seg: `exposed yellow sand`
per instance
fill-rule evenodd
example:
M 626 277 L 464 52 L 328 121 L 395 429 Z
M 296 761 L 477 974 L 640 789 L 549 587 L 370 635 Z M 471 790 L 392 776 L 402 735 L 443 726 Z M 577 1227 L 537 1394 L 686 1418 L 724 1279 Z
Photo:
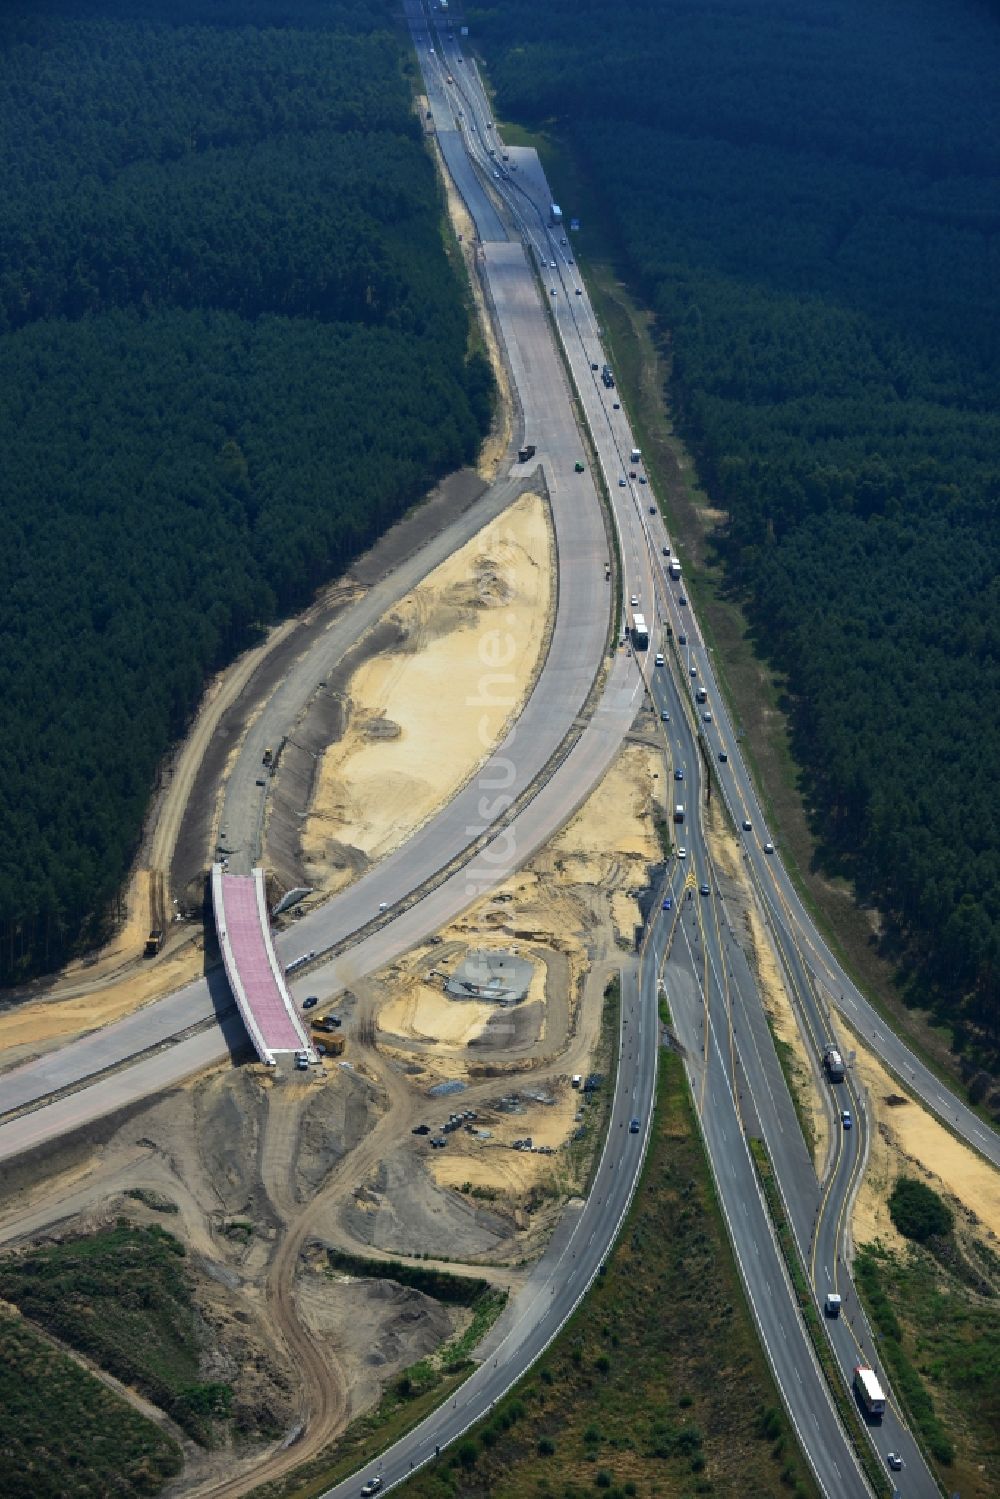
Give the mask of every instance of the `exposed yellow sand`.
M 755 906 L 750 905 L 748 911 L 755 953 L 754 963 L 762 1000 L 775 1035 L 792 1049 L 791 1069 L 797 1080 L 797 1099 L 799 1106 L 809 1119 L 812 1127 L 814 1164 L 820 1173 L 823 1169 L 829 1145 L 829 1121 L 816 1087 L 807 1049 L 769 942 Z
M 510 1146 L 515 1139 L 530 1137 L 535 1146 L 548 1146 L 558 1153 L 576 1127 L 575 1114 L 580 1105 L 580 1095 L 567 1087 L 552 1105 L 528 1105 L 523 1113 L 498 1116 L 490 1120 L 491 1139 L 480 1142 L 465 1134 L 453 1135 L 447 1150 L 435 1155 L 428 1164 L 436 1180 L 443 1185 L 460 1187 L 466 1183 L 518 1196 L 530 1187 L 556 1176 L 558 1156 L 513 1150 Z
M 453 1000 L 440 989 L 416 979 L 404 984 L 391 1000 L 380 1009 L 378 1020 L 379 1030 L 419 1041 L 435 1041 L 448 1046 L 464 1047 L 481 1032 L 494 1008 L 493 1004 L 472 1000 Z
M 955 1138 L 908 1091 L 894 1080 L 848 1027 L 844 1027 L 857 1054 L 854 1069 L 864 1083 L 876 1125 L 872 1132 L 871 1163 L 854 1209 L 853 1228 L 855 1243 L 866 1243 L 878 1237 L 888 1247 L 898 1247 L 903 1242 L 896 1234 L 884 1202 L 898 1174 L 918 1175 L 939 1191 L 953 1198 L 993 1234 L 1000 1238 L 1000 1176 L 978 1154 Z M 886 1103 L 888 1097 L 906 1098 L 907 1102 L 896 1107 Z
M 56 999 L 27 1004 L 0 1015 L 0 1064 L 12 1064 L 48 1049 L 58 1041 L 108 1024 L 155 998 L 182 986 L 203 971 L 202 941 L 199 937 L 195 942 L 186 945 L 173 957 L 162 957 L 154 963 L 134 969 L 127 978 L 96 989 L 92 992 L 73 999 Z M 143 942 L 146 934 L 145 913 L 140 924 Z
M 314 882 L 329 888 L 328 845 L 331 840 L 354 847 L 374 861 L 398 845 L 464 783 L 499 740 L 524 701 L 540 665 L 552 603 L 553 574 L 548 509 L 538 497 L 525 496 L 440 567 L 400 604 L 395 614 L 406 633 L 406 643 L 361 665 L 349 684 L 352 711 L 346 734 L 323 756 L 310 815 L 303 829 L 303 850 Z
M 479 1154 L 454 1154 L 450 1150 L 437 1153 L 428 1163 L 431 1174 L 440 1185 L 460 1189 L 466 1184 L 513 1197 L 521 1196 L 541 1180 L 552 1176 L 553 1162 L 551 1157 L 497 1148 L 485 1149 Z
M 813 1159 L 818 1171 L 823 1169 L 829 1144 L 829 1121 L 814 1083 L 814 1076 L 806 1047 L 767 933 L 751 897 L 738 841 L 723 816 L 719 803 L 715 800 L 705 818 L 708 840 L 713 860 L 721 871 L 741 887 L 747 898 L 746 909 L 753 949 L 753 964 L 763 1004 L 774 1034 L 792 1049 L 791 1068 L 797 1080 L 797 1101 L 811 1123 L 813 1137 Z
M 455 234 L 460 241 L 460 248 L 477 313 L 480 335 L 484 342 L 497 385 L 498 399 L 493 427 L 483 444 L 477 462 L 477 470 L 483 478 L 493 479 L 506 455 L 512 432 L 512 402 L 507 368 L 500 353 L 492 320 L 486 309 L 481 285 L 475 262 L 477 237 L 475 223 L 457 190 L 440 154 L 433 131 L 430 135 L 437 158 L 439 180 L 444 184 L 448 211 Z
M 657 858 L 657 841 L 651 817 L 654 804 L 662 804 L 664 779 L 662 758 L 657 750 L 645 745 L 628 745 L 615 760 L 605 777 L 569 824 L 553 841 L 553 851 L 557 857 L 575 856 L 587 863 L 604 855 L 631 856 L 647 861 Z

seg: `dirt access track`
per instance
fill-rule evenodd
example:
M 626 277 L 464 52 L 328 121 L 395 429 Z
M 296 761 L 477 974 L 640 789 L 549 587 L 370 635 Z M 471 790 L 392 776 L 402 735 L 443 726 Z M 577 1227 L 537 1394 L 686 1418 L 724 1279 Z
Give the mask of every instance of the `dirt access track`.
M 537 677 L 548 635 L 554 590 L 554 561 L 547 509 L 543 499 L 528 493 L 428 576 L 357 649 L 364 655 L 343 686 L 329 682 L 319 705 L 331 704 L 338 732 L 310 732 L 309 721 L 296 727 L 294 753 L 286 752 L 276 779 L 274 812 L 267 829 L 268 861 L 285 884 L 300 883 L 326 893 L 343 887 L 354 875 L 394 849 L 463 786 L 517 716 Z M 511 644 L 501 691 L 483 693 L 484 664 L 500 643 Z M 298 839 L 299 859 L 286 867 Z M 309 776 L 307 802 L 302 800 L 304 776 Z
M 441 552 L 446 556 L 511 504 L 523 486 L 521 481 L 488 490 L 475 472 L 466 469 L 450 477 L 381 539 L 342 580 L 330 586 L 304 615 L 275 628 L 263 645 L 241 657 L 208 687 L 187 740 L 163 772 L 138 860 L 125 896 L 126 920 L 106 949 L 73 964 L 60 976 L 11 993 L 0 1010 L 0 1071 L 79 1035 L 105 1025 L 184 984 L 203 970 L 205 962 L 200 890 L 210 857 L 223 775 L 248 727 L 280 682 L 326 640 L 334 624 L 344 619 L 350 602 L 368 599 L 377 610 L 384 594 L 389 607 L 405 594 L 410 575 L 422 576 Z M 198 920 L 176 923 L 159 958 L 144 962 L 141 955 L 148 927 L 148 879 L 153 857 L 171 869 L 168 910 L 176 898 L 196 904 Z
M 650 814 L 666 783 L 660 758 L 650 746 L 631 745 L 568 826 L 516 876 L 415 953 L 359 986 L 340 1008 L 347 1048 L 343 1062 L 307 1074 L 221 1065 L 86 1135 L 13 1165 L 0 1192 L 0 1247 L 109 1224 L 119 1214 L 164 1226 L 186 1244 L 206 1333 L 205 1368 L 233 1385 L 239 1410 L 264 1412 L 285 1434 L 303 1428 L 293 1447 L 259 1442 L 209 1453 L 189 1451 L 184 1474 L 169 1492 L 227 1496 L 284 1473 L 328 1445 L 407 1364 L 430 1357 L 466 1324 L 468 1314 L 381 1279 L 348 1280 L 331 1274 L 325 1248 L 332 1245 L 372 1257 L 447 1255 L 450 1271 L 475 1273 L 516 1292 L 568 1200 L 581 1188 L 598 1135 L 599 1097 L 571 1087 L 573 1073 L 588 1074 L 600 1040 L 604 989 L 631 947 L 639 892 L 658 853 Z M 535 966 L 527 997 L 512 1011 L 446 998 L 433 970 L 452 968 L 459 953 L 491 946 L 522 951 Z M 476 1112 L 475 1129 L 455 1129 L 439 1151 L 413 1129 L 425 1123 L 437 1130 L 457 1108 Z M 433 1096 L 441 1082 L 459 1086 L 461 1095 Z M 529 1135 L 535 1149 L 514 1148 Z

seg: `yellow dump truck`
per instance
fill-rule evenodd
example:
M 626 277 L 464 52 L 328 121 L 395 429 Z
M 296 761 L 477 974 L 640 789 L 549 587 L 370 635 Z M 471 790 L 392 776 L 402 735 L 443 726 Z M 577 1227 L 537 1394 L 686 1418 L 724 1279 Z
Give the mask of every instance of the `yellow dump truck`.
M 343 1036 L 332 1034 L 325 1032 L 314 1032 L 312 1039 L 314 1047 L 329 1056 L 339 1057 L 343 1055 L 345 1047 L 345 1040 Z

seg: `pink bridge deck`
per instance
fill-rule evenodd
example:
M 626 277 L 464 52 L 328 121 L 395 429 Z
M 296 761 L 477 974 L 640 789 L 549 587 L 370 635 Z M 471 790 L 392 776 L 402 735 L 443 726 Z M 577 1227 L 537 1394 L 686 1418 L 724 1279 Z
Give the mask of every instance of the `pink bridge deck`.
M 310 1043 L 295 1009 L 272 944 L 262 871 L 258 869 L 249 877 L 223 874 L 220 864 L 213 866 L 212 885 L 215 920 L 227 976 L 242 1017 L 260 1059 L 273 1066 L 276 1053 L 306 1049 L 312 1054 Z

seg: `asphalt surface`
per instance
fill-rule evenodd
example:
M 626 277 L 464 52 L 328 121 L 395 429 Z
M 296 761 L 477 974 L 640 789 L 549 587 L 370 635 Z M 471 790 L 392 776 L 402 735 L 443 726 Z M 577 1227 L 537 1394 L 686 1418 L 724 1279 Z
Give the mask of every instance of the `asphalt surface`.
M 728 1082 L 723 1086 L 744 1129 L 765 1139 L 790 1221 L 820 1303 L 829 1288 L 844 1296 L 844 1314 L 828 1328 L 847 1386 L 856 1362 L 869 1362 L 890 1389 L 844 1263 L 848 1210 L 867 1155 L 867 1121 L 862 1100 L 844 1086 L 853 1129 L 842 1130 L 839 1106 L 831 1111 L 836 1143 L 832 1167 L 822 1193 L 798 1123 L 751 973 L 730 928 L 695 814 L 676 835 L 691 845 L 685 862 L 696 911 L 705 898 L 693 892 L 707 886 L 709 921 L 696 920 L 694 942 L 705 966 L 706 1025 L 728 1048 Z M 721 784 L 737 824 L 762 825 L 749 783 L 682 580 L 670 580 L 664 569 L 668 539 L 656 512 L 620 537 L 626 573 L 637 579 L 647 558 L 652 559 L 656 586 L 634 594 L 652 629 L 646 668 L 656 708 L 671 711 L 674 764 L 690 763 L 686 781 L 694 810 L 700 805 L 701 751 L 712 758 L 712 777 Z M 596 439 L 609 491 L 623 480 L 626 491 L 649 496 L 630 454 L 632 438 L 611 390 L 600 379 L 605 357 L 586 297 L 577 294 L 579 283 L 565 234 L 547 222 L 551 194 L 531 152 L 515 152 L 519 172 L 511 208 L 522 215 L 574 374 L 577 391 Z M 863 1483 L 824 1388 L 814 1387 L 807 1402 L 793 1402 L 765 1328 L 761 1327 L 767 1349 L 819 1481 L 831 1493 L 838 1485 Z M 802 927 L 788 917 L 795 910 L 787 900 L 769 904 L 771 925 L 785 971 L 812 1037 L 816 1067 L 830 1033 L 802 946 Z M 889 1408 L 872 1441 L 881 1460 L 890 1448 L 903 1455 L 905 1478 L 895 1479 L 900 1494 L 936 1494 L 937 1487 L 890 1396 Z M 667 670 L 648 672 L 658 645 L 669 651 L 669 635 L 693 642 L 680 650 L 679 671 L 701 743 L 696 743 Z M 747 1244 L 736 1208 L 739 1195 L 757 1187 L 749 1156 L 750 1177 L 744 1173 L 733 1198 L 730 1229 L 745 1278 L 756 1236 Z M 463 79 L 463 94 L 481 139 L 491 140 L 485 95 L 472 69 Z M 819 1423 L 817 1399 L 823 1400 L 828 1428 L 821 1449 L 829 1456 L 836 1431 L 840 1456 L 825 1476 L 810 1434 Z M 788 879 L 778 857 L 765 853 L 766 834 L 756 842 L 756 877 Z M 713 1142 L 707 1129 L 706 1140 L 716 1174 L 733 1173 L 730 1139 Z M 692 701 L 700 686 L 706 687 L 706 702 Z M 708 1072 L 702 1078 L 703 1110 Z M 501 189 L 515 186 L 510 174 Z M 771 1331 L 785 1341 L 785 1328 Z
M 655 1082 L 656 975 L 672 929 L 675 941 L 667 971 L 674 1017 L 736 1253 L 763 1339 L 806 1453 L 826 1494 L 866 1492 L 801 1325 L 746 1149 L 744 1127 L 760 1132 L 767 1143 L 796 1234 L 817 1274 L 847 1290 L 848 1308 L 831 1333 L 842 1365 L 857 1361 L 850 1344 L 865 1332 L 851 1305 L 852 1290 L 838 1263 L 846 1206 L 866 1137 L 862 1107 L 856 1129 L 840 1138 L 831 1176 L 820 1195 L 748 969 L 730 932 L 697 818 L 700 752 L 671 674 L 651 666 L 666 623 L 687 634 L 713 719 L 698 728 L 736 821 L 751 820 L 744 847 L 802 1006 L 812 993 L 816 1031 L 823 1031 L 822 1003 L 804 969 L 871 1034 L 871 1046 L 955 1128 L 997 1163 L 998 1141 L 885 1028 L 839 969 L 810 925 L 777 855 L 764 854 L 765 826 L 693 614 L 661 570 L 666 535 L 659 514 L 648 517 L 649 489 L 629 479 L 631 436 L 615 392 L 600 383 L 602 353 L 595 321 L 561 229 L 547 224 L 549 193 L 532 153 L 518 152 L 516 174 L 489 155 L 488 106 L 478 78 L 438 36 L 433 62 L 419 36 L 419 5 L 408 5 L 438 133 L 455 131 L 444 158 L 455 163 L 457 185 L 483 231 L 482 267 L 523 410 L 526 440 L 536 442 L 551 495 L 560 566 L 559 613 L 546 668 L 514 732 L 478 776 L 427 828 L 336 900 L 306 917 L 276 943 L 283 958 L 352 942 L 346 951 L 295 985 L 296 992 L 334 993 L 355 975 L 382 966 L 446 922 L 540 847 L 579 805 L 610 764 L 642 698 L 639 664 L 622 641 L 593 717 L 560 765 L 549 764 L 588 694 L 603 650 L 610 598 L 603 571 L 608 549 L 589 474 L 574 473 L 585 453 L 546 318 L 540 315 L 535 270 L 559 335 L 613 507 L 626 599 L 634 592 L 651 625 L 651 649 L 640 662 L 656 701 L 670 712 L 671 752 L 689 766 L 688 858 L 671 866 L 672 910 L 654 912 L 640 983 L 624 975 L 622 1039 L 611 1130 L 595 1187 L 550 1271 L 514 1309 L 503 1341 L 456 1397 L 380 1460 L 387 1487 L 479 1418 L 537 1356 L 584 1293 L 613 1240 L 637 1178 Z M 4 1109 L 31 1103 L 142 1052 L 136 1064 L 0 1126 L 0 1159 L 159 1090 L 222 1056 L 242 1034 L 221 971 L 105 1030 L 4 1078 Z M 474 860 L 410 904 L 410 893 L 480 836 L 482 845 Z M 902 1494 L 925 1493 L 916 1449 L 898 1483 Z M 515 794 L 539 787 L 508 827 L 500 824 Z M 887 1419 L 877 1447 L 909 1451 Z M 355 1493 L 372 1468 L 329 1493 Z M 503 811 L 481 811 L 484 786 Z M 525 238 L 536 266 L 530 268 L 515 233 Z M 633 1114 L 643 1121 L 638 1137 L 627 1132 Z M 689 902 L 683 880 L 690 871 L 696 884 Z M 215 1014 L 221 1023 L 190 1032 Z
M 248 875 L 259 861 L 263 810 L 270 783 L 270 771 L 262 764 L 266 748 L 276 749 L 345 655 L 400 601 L 438 566 L 508 508 L 529 485 L 522 476 L 510 476 L 490 486 L 480 498 L 366 591 L 363 597 L 337 614 L 324 634 L 321 644 L 305 651 L 285 675 L 250 726 L 226 781 L 220 827 L 223 832 L 217 852 L 229 859 L 229 873 Z
M 577 1306 L 599 1272 L 630 1204 L 648 1142 L 651 1100 L 655 1089 L 658 1043 L 656 1007 L 641 999 L 634 964 L 622 971 L 622 998 L 615 1086 L 607 1137 L 590 1193 L 555 1254 L 547 1255 L 526 1290 L 513 1305 L 499 1344 L 484 1345 L 484 1360 L 452 1399 L 362 1470 L 326 1491 L 322 1499 L 339 1499 L 359 1493 L 362 1483 L 379 1474 L 386 1489 L 403 1480 L 480 1420 L 542 1353 Z M 629 1132 L 633 1117 L 641 1121 L 638 1134 Z
M 641 701 L 642 682 L 631 658 L 617 657 L 593 718 L 569 755 L 549 774 L 542 794 L 536 794 L 507 827 L 501 822 L 517 798 L 535 786 L 581 712 L 605 655 L 611 600 L 606 572 L 610 557 L 603 518 L 591 474 L 575 472 L 584 452 L 563 367 L 539 304 L 535 283 L 520 244 L 503 241 L 483 246 L 484 275 L 525 420 L 537 437 L 538 452 L 549 494 L 559 565 L 557 613 L 547 658 L 530 699 L 511 732 L 464 790 L 410 840 L 349 889 L 277 936 L 275 946 L 284 962 L 309 951 L 320 953 L 355 939 L 342 960 L 311 970 L 303 992 L 335 992 L 353 977 L 383 965 L 449 920 L 541 846 L 581 802 L 612 759 Z M 107 1112 L 107 1100 L 142 1097 L 153 1083 L 161 1088 L 225 1055 L 226 1045 L 218 1030 L 174 1043 L 174 1038 L 229 1009 L 228 990 L 220 970 L 106 1028 L 4 1076 L 3 1110 L 27 1108 L 71 1088 L 75 1093 L 0 1127 L 0 1158 L 43 1142 Z M 482 839 L 485 843 L 469 870 L 443 882 L 423 900 L 412 902 L 411 893 Z M 81 1083 L 140 1055 L 146 1058 L 131 1086 L 119 1078 L 114 1089 L 81 1089 Z M 484 664 L 483 693 L 496 697 L 506 689 L 502 671 Z M 272 717 L 246 759 L 255 770 L 265 744 L 277 738 Z M 302 686 L 287 711 L 295 711 L 316 676 Z M 251 812 L 248 842 L 255 836 L 256 813 Z M 228 822 L 226 848 L 236 848 Z

